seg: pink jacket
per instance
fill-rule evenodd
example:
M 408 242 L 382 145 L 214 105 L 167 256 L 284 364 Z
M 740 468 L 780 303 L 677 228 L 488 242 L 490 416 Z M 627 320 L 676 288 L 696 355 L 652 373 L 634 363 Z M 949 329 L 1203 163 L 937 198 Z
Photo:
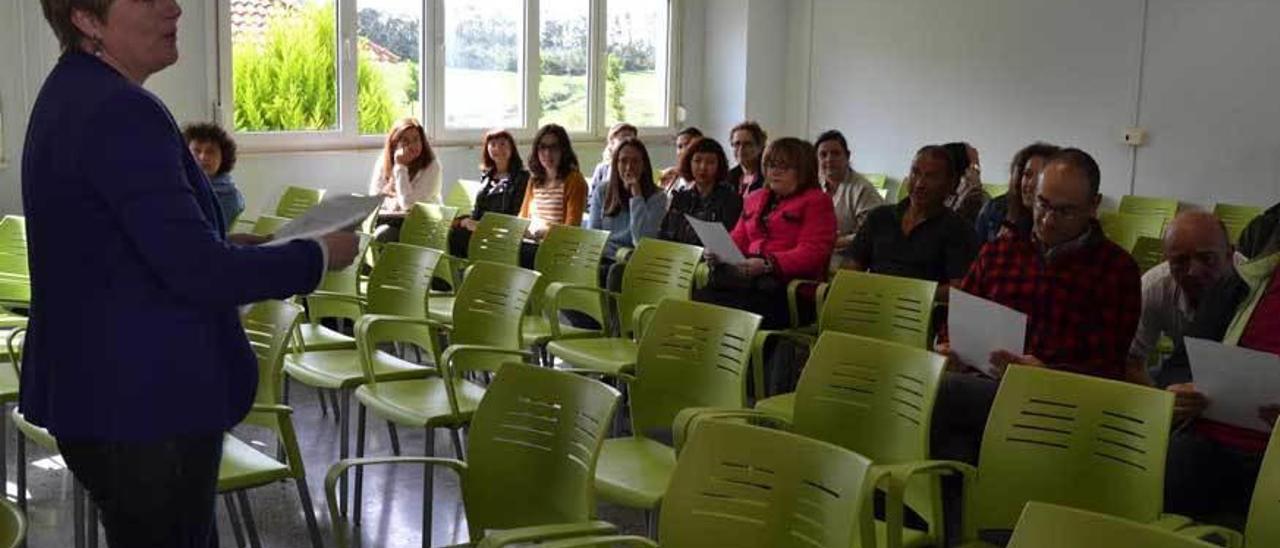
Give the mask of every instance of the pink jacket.
M 739 249 L 747 256 L 771 256 L 775 266 L 775 276 L 785 283 L 797 278 L 804 279 L 825 280 L 836 237 L 836 220 L 832 200 L 818 187 L 804 190 L 782 199 L 766 218 L 767 232 L 762 230 L 757 219 L 766 205 L 772 192 L 767 187 L 748 194 L 740 219 L 731 234 Z

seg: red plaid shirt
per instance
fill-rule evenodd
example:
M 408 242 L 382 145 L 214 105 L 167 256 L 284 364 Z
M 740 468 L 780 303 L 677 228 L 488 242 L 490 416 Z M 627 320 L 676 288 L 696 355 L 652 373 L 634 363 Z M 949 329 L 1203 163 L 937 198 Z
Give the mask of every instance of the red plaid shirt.
M 1073 249 L 1062 250 L 1047 261 L 1037 242 L 1027 235 L 1006 235 L 984 246 L 960 286 L 963 291 L 1000 303 L 1028 315 L 1026 352 L 1053 368 L 1109 378 L 1123 378 L 1128 350 L 1134 338 L 1141 310 L 1141 289 L 1139 269 L 1129 253 L 1104 237 L 1096 222 L 1089 235 Z

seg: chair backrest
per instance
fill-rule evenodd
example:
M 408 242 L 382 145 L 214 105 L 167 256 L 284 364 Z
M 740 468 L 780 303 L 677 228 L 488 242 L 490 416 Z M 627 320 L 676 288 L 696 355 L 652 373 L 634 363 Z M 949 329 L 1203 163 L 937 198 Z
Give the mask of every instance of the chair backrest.
M 444 205 L 456 208 L 460 212 L 470 214 L 474 208 L 475 199 L 479 192 L 483 187 L 483 183 L 480 181 L 460 179 L 450 189 L 448 193 L 444 196 Z
M 452 223 L 458 212 L 458 208 L 418 202 L 412 205 L 404 220 L 400 231 L 399 242 L 447 252 L 448 248 L 448 236 Z
M 0 548 L 15 548 L 22 545 L 26 534 L 27 522 L 21 510 L 12 502 L 6 498 L 0 497 Z
M 1022 512 L 1007 548 L 1128 548 L 1132 547 L 1155 548 L 1207 548 L 1214 545 L 1171 531 L 1113 516 L 1057 505 L 1031 501 Z
M 1136 214 L 1120 212 L 1101 212 L 1099 216 L 1099 221 L 1106 236 L 1124 249 L 1132 251 L 1139 237 L 1162 238 L 1167 219 L 1159 214 Z
M 633 313 L 638 306 L 657 303 L 666 298 L 689 300 L 692 289 L 694 271 L 703 254 L 701 247 L 643 237 L 630 256 L 624 273 L 617 307 L 619 325 L 623 336 L 630 336 L 634 330 Z
M 979 530 L 1011 530 L 1025 504 L 1031 499 L 1111 514 L 1140 522 L 1151 522 L 1158 518 L 1162 509 L 1166 454 L 1172 418 L 1173 393 L 1142 386 L 1042 368 L 1011 366 L 1002 380 L 982 440 L 973 513 Z
M 738 548 L 843 548 L 874 545 L 874 536 L 865 541 L 868 531 L 859 525 L 866 522 L 870 505 L 866 480 L 871 462 L 866 458 L 841 447 L 786 432 L 723 421 L 706 421 L 696 428 L 677 461 L 661 510 L 659 537 L 664 548 L 731 546 Z
M 303 312 L 302 306 L 283 301 L 270 300 L 253 303 L 242 316 L 241 322 L 251 348 L 257 359 L 259 378 L 254 403 L 272 405 L 282 403 L 283 362 L 285 355 L 289 350 L 289 343 Z
M 0 221 L 0 274 L 24 277 L 30 276 L 27 261 L 27 245 L 24 216 L 6 215 Z
M 283 192 L 277 204 L 275 215 L 291 219 L 298 217 L 312 207 L 320 203 L 325 193 L 325 189 L 318 189 L 293 186 L 289 186 Z
M 608 237 L 608 232 L 565 225 L 552 225 L 540 245 L 535 260 L 535 270 L 542 274 L 535 289 L 530 306 L 531 313 L 541 313 L 547 285 L 554 282 L 576 285 L 596 286 L 602 256 Z M 562 300 L 561 307 L 586 313 L 602 324 L 603 314 L 600 301 L 596 296 L 582 294 L 578 292 L 567 292 Z
M 752 344 L 761 319 L 757 314 L 708 304 L 669 298 L 660 302 L 640 340 L 636 364 L 636 380 L 630 384 L 633 433 L 642 434 L 669 431 L 677 412 L 690 407 L 717 407 L 740 408 L 745 407 L 745 377 Z
M 821 331 L 835 331 L 900 343 L 919 348 L 928 348 L 937 282 L 845 270 L 840 270 L 830 285 L 820 314 L 819 325 Z
M 261 215 L 254 223 L 250 233 L 261 236 L 267 236 L 272 234 L 291 220 L 290 218 L 268 215 Z
M 531 221 L 523 218 L 490 212 L 484 215 L 478 223 L 468 245 L 468 259 L 472 261 L 485 261 L 514 266 L 519 265 L 519 256 L 522 239 Z
M 1159 216 L 1166 222 L 1170 221 L 1177 214 L 1179 206 L 1177 199 L 1131 195 L 1122 196 L 1118 208 L 1120 213 L 1144 216 Z
M 1227 227 L 1231 243 L 1237 243 L 1243 231 L 1253 219 L 1261 215 L 1265 209 L 1258 206 L 1252 206 L 1218 203 L 1214 209 L 1214 213 Z
M 1255 485 L 1245 532 L 1246 545 L 1251 547 L 1264 546 L 1280 546 L 1280 429 L 1273 429 Z
M 1154 238 L 1146 236 L 1140 236 L 1136 240 L 1131 252 L 1132 256 L 1139 267 L 1140 271 L 1144 273 L 1164 261 L 1164 256 L 1163 241 L 1158 238 Z
M 983 188 L 990 198 L 995 198 L 1006 194 L 1009 190 L 1009 184 L 991 184 L 983 183 Z
M 434 270 L 442 255 L 440 251 L 393 242 L 385 245 L 368 281 L 366 312 L 370 314 L 388 314 L 420 318 L 426 318 L 427 299 Z
M 474 542 L 487 530 L 587 521 L 594 515 L 595 507 L 593 484 L 598 453 L 611 425 L 619 394 L 616 390 L 598 381 L 576 374 L 511 363 L 502 366 L 489 386 L 472 419 L 468 437 L 467 459 L 468 469 L 462 488 L 469 530 Z
M 866 180 L 872 184 L 872 186 L 878 189 L 884 189 L 887 183 L 890 179 L 885 173 L 860 173 Z
M 455 299 L 452 310 L 453 326 L 449 340 L 450 345 L 480 345 L 511 350 L 522 350 L 521 330 L 522 318 L 536 282 L 540 275 L 536 272 L 514 266 L 485 262 L 477 262 L 470 266 Z M 477 370 L 495 371 L 505 362 L 511 361 L 511 356 L 487 355 L 473 355 L 455 362 L 454 367 L 458 373 Z
M 355 261 L 350 265 L 338 271 L 325 271 L 317 290 L 357 296 L 359 287 L 359 272 L 364 263 L 360 261 Z M 356 233 L 359 238 L 356 257 L 362 257 L 366 251 L 372 238 L 369 234 L 361 233 Z M 319 318 L 313 315 L 312 320 Z

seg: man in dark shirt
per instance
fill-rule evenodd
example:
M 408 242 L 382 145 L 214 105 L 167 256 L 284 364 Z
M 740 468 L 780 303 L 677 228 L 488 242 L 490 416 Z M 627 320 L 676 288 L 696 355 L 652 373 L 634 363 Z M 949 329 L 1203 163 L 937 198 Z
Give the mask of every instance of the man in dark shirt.
M 1249 223 L 1241 235 L 1238 248 L 1239 252 L 1249 259 L 1257 258 L 1263 255 L 1263 249 L 1277 232 L 1277 228 L 1280 227 L 1280 204 L 1276 204 Z
M 946 201 L 956 190 L 961 178 L 943 147 L 931 145 L 921 149 L 914 159 L 910 176 L 914 183 L 909 199 L 903 203 L 884 205 L 872 210 L 846 253 L 844 267 L 860 271 L 935 281 L 943 285 L 958 283 L 964 277 L 978 249 L 977 237 L 971 223 L 967 223 L 946 205 Z

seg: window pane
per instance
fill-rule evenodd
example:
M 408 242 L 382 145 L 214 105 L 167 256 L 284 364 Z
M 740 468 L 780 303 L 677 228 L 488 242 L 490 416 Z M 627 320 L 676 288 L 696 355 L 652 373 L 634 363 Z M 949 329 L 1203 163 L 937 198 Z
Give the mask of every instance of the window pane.
M 520 126 L 522 120 L 521 103 L 520 48 L 519 43 L 523 6 L 522 0 L 444 0 L 444 23 L 446 58 L 445 81 L 445 125 L 450 128 L 482 128 Z
M 541 74 L 539 88 L 539 97 L 541 113 L 539 124 L 558 123 L 570 131 L 586 131 L 588 111 L 588 26 L 590 7 L 589 0 L 541 0 L 540 5 L 540 42 Z
M 606 121 L 609 125 L 624 121 L 640 126 L 667 126 L 667 66 L 668 0 L 607 0 L 606 50 L 607 54 L 605 100 Z
M 360 42 L 357 75 L 357 112 L 359 128 L 362 134 L 381 134 L 387 132 L 396 120 L 406 117 L 418 117 L 421 111 L 419 98 L 422 6 L 422 2 L 398 0 L 358 0 L 358 34 Z
M 248 132 L 316 130 L 336 129 L 338 122 L 337 93 L 336 24 L 335 2 L 331 0 L 309 0 L 298 2 L 267 2 L 251 0 L 231 0 L 234 123 L 237 131 Z

